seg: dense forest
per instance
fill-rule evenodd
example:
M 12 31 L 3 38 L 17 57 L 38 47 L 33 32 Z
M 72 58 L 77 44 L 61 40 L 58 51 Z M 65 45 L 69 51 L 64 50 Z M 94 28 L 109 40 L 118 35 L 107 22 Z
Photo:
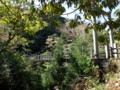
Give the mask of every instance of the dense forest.
M 116 43 L 120 44 L 120 0 L 0 0 L 0 90 L 93 90 L 89 88 L 96 87 L 100 83 L 105 82 L 104 74 L 107 72 L 102 71 L 99 65 L 95 64 L 90 58 L 94 58 L 93 51 L 93 44 L 94 40 L 92 35 L 92 31 L 98 34 L 96 38 L 97 38 L 96 42 L 101 46 L 108 44 L 111 44 L 111 40 Z M 44 53 L 51 53 L 51 60 L 48 62 L 39 61 L 35 62 L 35 58 L 31 59 L 27 56 L 46 54 Z M 80 12 L 75 15 L 74 19 L 65 18 L 60 15 L 68 15 L 73 13 L 76 11 Z M 73 7 L 76 9 L 68 13 L 64 13 L 67 11 L 66 6 L 69 8 Z M 113 39 L 111 39 L 109 34 L 111 34 Z

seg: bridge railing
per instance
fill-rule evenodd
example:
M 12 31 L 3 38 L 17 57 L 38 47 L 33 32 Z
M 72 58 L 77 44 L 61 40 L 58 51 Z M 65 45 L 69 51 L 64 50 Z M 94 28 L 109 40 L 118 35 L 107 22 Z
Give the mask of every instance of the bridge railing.
M 103 59 L 116 58 L 120 58 L 120 47 L 116 44 L 114 44 L 114 48 L 112 48 L 108 45 L 103 45 L 99 46 L 99 59 Z M 52 60 L 52 53 L 50 52 L 42 54 L 37 53 L 35 54 L 26 54 L 27 61 L 28 60 L 33 60 L 35 62 L 42 61 L 40 62 L 44 61 L 42 62 L 48 62 Z M 88 50 L 87 50 L 89 54 L 88 53 L 88 57 L 93 58 L 93 51 L 92 47 L 88 47 Z M 81 54 L 85 54 L 87 52 L 84 52 L 84 47 L 82 47 L 83 49 L 83 53 Z
M 113 46 L 115 47 L 110 47 L 110 45 L 99 45 L 99 53 L 98 54 L 99 58 L 103 59 L 116 58 L 120 58 L 120 45 L 119 45 L 115 43 L 114 44 Z M 92 52 L 92 57 L 94 57 L 93 53 Z
M 112 49 L 111 52 L 113 57 L 116 58 L 120 58 L 120 46 L 118 44 L 114 44 L 114 47 L 110 49 Z
M 26 55 L 27 60 L 34 60 L 32 61 L 37 62 L 42 61 L 40 62 L 44 61 L 42 62 L 47 62 L 51 61 L 52 57 L 52 53 L 45 53 L 43 54 L 36 54 Z

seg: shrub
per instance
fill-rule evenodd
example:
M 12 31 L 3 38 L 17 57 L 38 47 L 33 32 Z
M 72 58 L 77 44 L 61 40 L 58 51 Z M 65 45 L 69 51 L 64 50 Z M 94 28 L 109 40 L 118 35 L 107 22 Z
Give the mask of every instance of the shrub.
M 32 69 L 34 68 L 31 68 L 31 63 L 25 59 L 25 56 L 21 56 L 18 52 L 14 51 L 6 51 L 8 52 L 4 52 L 0 55 L 2 55 L 2 59 L 0 61 L 0 89 L 3 90 L 40 90 L 41 88 L 41 82 L 40 71 L 39 73 L 35 73 L 37 72 Z
M 54 60 L 52 60 L 50 65 L 47 67 L 45 71 L 42 75 L 42 83 L 44 87 L 44 88 L 49 89 L 50 89 L 50 90 L 54 88 L 54 86 L 58 86 L 61 85 L 64 78 L 65 73 L 64 69 L 65 70 L 63 63 L 64 63 L 63 52 L 62 53 L 63 49 L 62 47 L 63 43 L 63 40 L 60 38 L 58 42 L 54 51 L 53 58 L 52 59 Z
M 66 90 L 71 89 L 74 85 L 73 86 L 74 82 L 76 84 L 77 82 L 81 82 L 81 80 L 89 76 L 94 76 L 94 73 L 93 75 L 92 71 L 97 68 L 92 61 L 89 60 L 87 56 L 88 52 L 86 51 L 85 51 L 86 49 L 87 50 L 87 46 L 86 48 L 83 55 L 82 50 L 84 49 L 80 48 L 84 45 L 86 45 L 86 43 L 83 39 L 79 38 L 75 38 L 77 39 L 74 41 L 72 46 L 71 49 L 70 55 L 68 60 L 65 60 L 63 51 L 63 46 L 65 42 L 64 41 L 61 37 L 60 40 L 59 40 L 57 45 L 54 51 L 53 58 L 52 62 L 51 63 L 42 75 L 42 83 L 44 87 L 51 90 L 52 89 L 56 86 L 61 90 Z
M 68 88 L 73 88 L 75 84 L 79 83 L 77 82 L 81 83 L 83 80 L 84 79 L 88 78 L 90 76 L 94 76 L 93 71 L 93 70 L 97 68 L 97 65 L 96 67 L 92 61 L 91 61 L 87 55 L 90 54 L 86 51 L 89 50 L 87 46 L 87 42 L 84 42 L 86 41 L 82 39 L 84 38 L 78 37 L 78 38 L 77 37 L 75 41 L 74 41 L 72 46 L 71 49 L 70 57 L 67 63 L 66 64 L 66 72 L 64 82 Z M 83 44 L 85 48 L 84 51 L 84 55 L 83 52 L 83 47 L 82 49 Z

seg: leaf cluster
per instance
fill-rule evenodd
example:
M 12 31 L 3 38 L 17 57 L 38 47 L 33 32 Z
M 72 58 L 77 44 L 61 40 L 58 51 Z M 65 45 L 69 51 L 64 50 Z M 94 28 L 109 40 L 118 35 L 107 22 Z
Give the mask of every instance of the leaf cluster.
M 54 51 L 53 57 L 53 61 L 48 66 L 45 71 L 42 75 L 42 82 L 43 86 L 47 89 L 47 88 L 52 89 L 56 86 L 61 90 L 67 90 L 73 87 L 70 87 L 76 82 L 81 81 L 82 77 L 81 76 L 87 77 L 89 76 L 93 76 L 95 75 L 91 72 L 95 69 L 98 68 L 98 67 L 94 65 L 94 63 L 89 60 L 86 55 L 87 55 L 87 52 L 83 54 L 82 53 L 83 50 L 81 49 L 82 45 L 86 45 L 84 44 L 86 43 L 79 38 L 79 39 L 80 40 L 76 39 L 71 48 L 70 57 L 70 58 L 66 60 L 66 58 L 65 60 L 63 53 L 64 55 L 63 49 L 65 48 L 61 47 L 64 45 L 64 40 L 62 39 L 59 40 L 56 47 Z
M 42 89 L 41 82 L 40 84 L 41 80 L 40 73 L 42 72 L 38 71 L 40 72 L 36 71 L 41 69 L 37 68 L 35 70 L 31 67 L 32 65 L 32 63 L 25 59 L 25 56 L 21 56 L 18 52 L 14 51 L 8 51 L 6 52 L 2 52 L 4 53 L 0 54 L 0 60 L 1 58 L 0 63 L 0 89 L 3 90 L 22 90 L 20 89 L 25 90 L 37 90 Z

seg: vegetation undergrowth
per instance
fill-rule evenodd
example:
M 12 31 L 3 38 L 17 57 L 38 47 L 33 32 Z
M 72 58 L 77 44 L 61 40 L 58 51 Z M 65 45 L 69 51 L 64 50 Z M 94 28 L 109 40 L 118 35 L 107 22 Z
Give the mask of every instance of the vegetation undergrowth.
M 94 79 L 90 79 L 90 82 L 93 82 L 95 83 L 91 83 L 93 84 L 90 86 L 93 86 L 88 89 L 93 90 L 120 90 L 120 78 L 119 65 L 119 61 L 118 60 L 120 59 L 117 59 L 117 62 L 116 59 L 111 59 L 113 60 L 109 60 L 109 68 L 108 66 L 105 70 L 104 68 L 104 71 L 108 71 L 104 74 L 103 78 L 104 76 L 104 82 L 100 82 Z
M 54 51 L 53 58 L 53 60 L 42 75 L 42 83 L 44 87 L 51 90 L 52 89 L 56 87 L 61 90 L 69 90 L 67 89 L 71 90 L 76 88 L 76 86 L 78 83 L 82 85 L 78 88 L 82 88 L 82 89 L 87 87 L 87 85 L 85 85 L 85 82 L 88 81 L 88 77 L 95 77 L 95 74 L 92 72 L 99 67 L 97 65 L 96 67 L 92 61 L 88 59 L 87 54 L 87 53 L 82 54 L 81 51 L 82 50 L 81 46 L 85 43 L 83 39 L 78 37 L 78 39 L 77 37 L 74 43 L 73 41 L 71 48 L 71 52 L 69 54 L 69 59 L 65 59 L 63 49 L 63 47 L 62 47 L 65 43 L 63 39 L 61 37 L 59 41 L 58 39 L 58 42 Z
M 118 72 L 108 72 L 105 76 L 105 82 L 103 83 L 104 82 L 99 82 L 99 81 L 94 79 L 90 79 L 90 84 L 89 87 L 90 85 L 89 90 L 119 90 L 120 88 L 119 84 L 120 86 L 120 73 Z
M 80 90 L 87 89 L 91 86 L 92 87 L 96 86 L 100 83 L 99 75 L 101 72 L 101 70 L 97 77 L 96 74 L 98 67 L 88 58 L 90 53 L 89 52 L 89 43 L 96 41 L 96 46 L 94 42 L 94 46 L 98 47 L 97 41 L 103 44 L 111 44 L 111 53 L 113 46 L 114 38 L 118 44 L 120 41 L 120 9 L 117 7 L 120 5 L 119 0 L 4 0 L 0 0 L 0 90 L 49 90 L 53 89 L 66 90 Z M 24 50 L 30 51 L 33 53 L 31 54 L 48 51 L 53 52 L 52 62 L 48 63 L 39 62 L 35 63 L 31 61 L 26 59 L 26 56 L 21 55 L 17 50 L 21 52 Z M 70 20 L 60 17 L 64 15 L 65 11 L 67 11 L 66 6 L 69 8 L 74 7 L 75 9 L 71 12 L 66 14 L 68 19 L 68 15 L 73 13 L 78 10 L 80 12 L 76 13 L 74 19 Z M 93 40 L 91 39 L 91 35 L 85 35 L 84 31 L 87 33 L 93 29 Z M 60 38 L 60 41 L 55 37 L 59 37 L 61 33 L 65 33 L 65 38 Z M 68 55 L 63 51 L 65 51 L 64 45 L 69 47 L 68 51 L 69 51 Z M 60 31 L 52 31 L 58 27 L 62 27 Z M 69 43 L 65 43 L 65 39 L 70 39 Z M 44 29 L 43 33 L 37 31 Z M 72 29 L 80 25 L 76 30 Z M 76 37 L 79 33 L 81 37 Z M 45 45 L 46 38 L 48 41 Z M 48 32 L 44 28 L 49 29 Z M 109 9 L 106 12 L 105 8 Z M 50 46 L 46 48 L 47 44 Z M 115 65 L 114 71 L 117 67 Z M 108 36 L 110 35 L 110 41 Z M 38 55 L 35 55 L 35 59 Z M 56 45 L 56 40 L 58 42 Z M 102 86 L 97 87 L 101 88 Z M 100 51 L 98 55 L 101 53 Z M 66 27 L 65 25 L 66 22 Z M 57 35 L 52 35 L 55 34 Z M 97 57 L 97 52 L 96 55 Z M 37 1 L 37 5 L 36 2 Z
M 41 80 L 40 73 L 41 72 L 39 68 L 33 69 L 35 68 L 30 67 L 32 66 L 32 63 L 29 61 L 25 59 L 25 56 L 21 56 L 18 52 L 14 51 L 6 51 L 8 52 L 3 52 L 0 56 L 1 56 L 0 65 L 0 90 L 40 90 L 41 88 L 41 82 L 40 84 Z

